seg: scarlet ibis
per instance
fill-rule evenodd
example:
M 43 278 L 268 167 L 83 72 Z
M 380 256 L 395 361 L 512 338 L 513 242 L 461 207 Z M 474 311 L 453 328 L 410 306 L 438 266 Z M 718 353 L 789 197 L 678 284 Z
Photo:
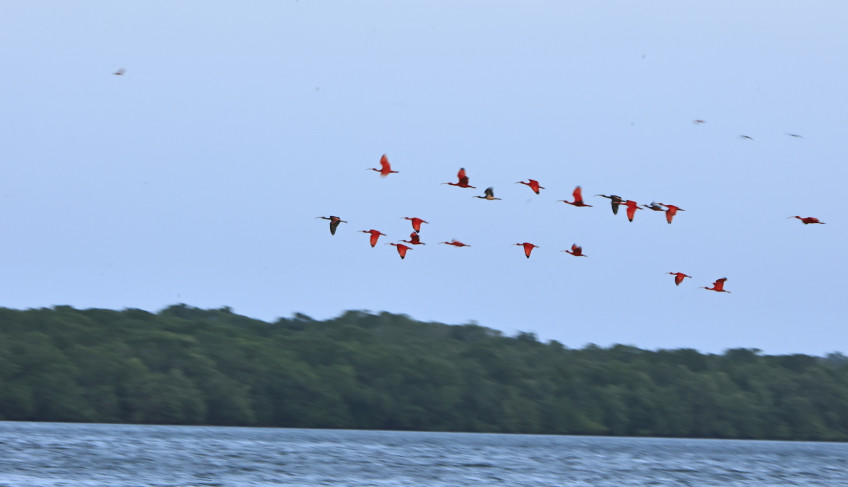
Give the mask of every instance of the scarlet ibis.
M 666 207 L 666 219 L 668 224 L 671 224 L 674 217 L 678 211 L 685 211 L 685 210 L 674 205 L 659 203 Z
M 581 257 L 579 256 L 587 257 L 586 255 L 582 253 L 582 247 L 577 245 L 578 244 L 573 244 L 570 251 L 568 250 L 564 250 L 562 251 L 570 254 L 574 256 Z
M 650 202 L 652 203 L 648 205 L 641 205 L 645 208 L 650 209 L 654 211 L 664 211 L 665 209 L 662 204 L 654 202 Z
M 458 182 L 456 183 L 451 182 L 441 183 L 455 186 L 463 188 L 476 188 L 473 186 L 469 185 L 469 179 L 464 168 L 460 168 L 457 174 Z
M 364 233 L 369 233 L 370 235 L 370 243 L 371 247 L 375 247 L 376 244 L 379 238 L 379 236 L 387 236 L 377 230 L 372 229 L 370 230 L 363 230 L 359 232 Z
M 825 224 L 825 222 L 821 222 L 818 218 L 812 217 L 803 217 L 803 218 L 799 216 L 791 216 L 787 218 L 796 218 L 802 221 L 805 225 L 808 224 Z
M 518 184 L 522 184 L 526 185 L 531 188 L 534 192 L 534 193 L 539 194 L 541 188 L 542 189 L 547 189 L 543 187 L 542 187 L 537 180 L 532 179 L 528 179 L 528 182 L 520 181 L 515 183 Z
M 637 202 L 632 200 L 626 200 L 623 204 L 627 206 L 627 217 L 630 222 L 632 222 L 635 215 L 635 210 L 639 210 L 643 209 L 639 207 Z
M 340 217 L 334 216 L 327 217 L 316 217 L 316 219 L 322 219 L 329 220 L 331 224 L 329 224 L 331 235 L 334 235 L 339 224 L 343 222 L 348 224 L 348 222 L 340 219 Z
M 718 292 L 722 292 L 731 293 L 728 291 L 724 290 L 724 284 L 727 279 L 728 278 L 725 277 L 718 279 L 713 283 L 713 287 L 701 287 L 708 290 L 712 290 Z
M 381 167 L 380 169 L 374 168 L 366 168 L 378 172 L 379 172 L 381 177 L 385 177 L 392 173 L 398 173 L 398 171 L 391 170 L 391 166 L 386 154 L 383 154 L 380 160 Z
M 404 259 L 408 250 L 411 250 L 411 248 L 403 244 L 395 243 L 390 243 L 390 245 L 396 246 L 399 255 L 401 259 Z
M 616 195 L 607 195 L 599 194 L 595 196 L 605 197 L 611 200 L 611 205 L 612 211 L 614 215 L 618 212 L 619 205 L 623 204 L 623 200 L 620 196 Z
M 414 217 L 404 217 L 404 219 L 410 220 L 412 225 L 413 230 L 416 232 L 420 232 L 420 228 L 422 223 L 430 223 L 420 218 Z
M 558 202 L 563 202 L 570 205 L 578 207 L 591 207 L 592 205 L 585 204 L 582 195 L 582 191 L 580 186 L 578 186 L 574 189 L 573 194 L 574 202 L 570 202 L 565 200 L 558 200 Z
M 475 196 L 475 198 L 485 199 L 488 200 L 501 200 L 501 198 L 498 198 L 494 197 L 493 191 L 493 187 L 488 187 L 484 192 L 484 196 Z
M 413 232 L 409 235 L 411 240 L 402 240 L 402 242 L 411 243 L 409 244 L 416 245 L 426 245 L 422 242 L 420 242 L 420 237 L 418 233 L 417 232 Z
M 451 242 L 439 242 L 441 243 L 458 247 L 461 247 L 470 246 L 454 239 L 453 238 Z
M 124 68 L 120 68 L 115 72 L 112 74 L 116 75 L 120 76 L 123 75 L 126 71 Z
M 522 243 L 519 243 L 513 244 L 519 246 L 523 246 L 525 255 L 528 259 L 529 258 L 533 249 L 539 247 L 531 243 L 526 242 Z
M 680 272 L 670 272 L 667 274 L 674 275 L 675 277 L 674 281 L 676 286 L 683 282 L 684 278 L 691 278 L 691 276 L 685 274 Z

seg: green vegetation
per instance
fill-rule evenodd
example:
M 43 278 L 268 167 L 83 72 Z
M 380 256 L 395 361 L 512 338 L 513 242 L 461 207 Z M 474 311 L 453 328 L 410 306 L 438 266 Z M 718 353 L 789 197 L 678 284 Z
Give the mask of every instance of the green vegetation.
M 534 433 L 826 440 L 848 440 L 848 358 L 836 353 L 824 358 L 803 355 L 765 356 L 756 350 L 733 349 L 721 355 L 703 354 L 691 349 L 649 351 L 622 345 L 569 349 L 556 342 L 540 343 L 532 332 L 510 337 L 478 325 L 453 326 L 415 321 L 406 316 L 350 311 L 335 319 L 320 322 L 303 315 L 268 323 L 233 314 L 229 309 L 205 310 L 178 305 L 155 314 L 133 309 L 121 311 L 61 307 L 20 311 L 0 308 L 0 420 L 194 424 Z

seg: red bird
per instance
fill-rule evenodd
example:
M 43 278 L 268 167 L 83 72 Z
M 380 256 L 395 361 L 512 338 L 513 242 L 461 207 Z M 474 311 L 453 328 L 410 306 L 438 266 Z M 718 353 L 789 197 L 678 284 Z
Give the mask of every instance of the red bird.
M 398 253 L 399 254 L 401 259 L 404 259 L 408 250 L 412 249 L 411 248 L 403 244 L 395 243 L 390 243 L 390 245 L 396 246 Z
M 377 230 L 372 229 L 366 231 L 364 230 L 359 232 L 364 233 L 370 233 L 370 243 L 371 247 L 375 247 L 376 244 L 379 238 L 379 236 L 387 236 Z
M 639 210 L 643 209 L 639 207 L 637 202 L 632 200 L 627 200 L 620 204 L 624 204 L 627 208 L 626 213 L 627 211 L 627 217 L 630 222 L 632 222 L 635 215 L 635 210 Z
M 812 217 L 805 217 L 803 218 L 799 216 L 792 216 L 787 218 L 796 218 L 802 221 L 805 225 L 808 224 L 825 224 L 825 222 L 821 222 L 818 218 Z
M 731 293 L 728 291 L 724 290 L 724 284 L 727 279 L 726 277 L 718 279 L 713 283 L 713 287 L 701 287 L 708 290 L 712 290 L 718 292 L 722 292 Z
M 469 185 L 469 179 L 464 168 L 460 168 L 457 174 L 458 181 L 457 183 L 447 182 L 441 184 L 446 184 L 456 186 L 463 188 L 476 188 Z
M 529 258 L 533 249 L 539 247 L 531 243 L 523 242 L 525 243 L 519 243 L 513 244 L 519 246 L 523 246 L 525 255 L 528 259 Z
M 661 203 L 659 204 L 666 207 L 666 219 L 669 225 L 670 223 L 671 225 L 673 217 L 674 217 L 678 211 L 685 211 L 685 210 L 674 205 L 665 204 Z
M 342 220 L 336 216 L 331 216 L 327 217 L 316 217 L 316 219 L 321 219 L 330 220 L 330 225 L 329 223 L 331 235 L 334 235 L 339 224 L 343 222 L 348 223 L 347 221 Z
M 420 232 L 421 224 L 426 223 L 430 223 L 420 218 L 414 217 L 404 217 L 404 219 L 410 220 L 412 225 L 413 230 L 416 232 Z
M 528 179 L 529 182 L 520 181 L 515 183 L 518 184 L 523 184 L 528 186 L 537 194 L 539 194 L 541 188 L 542 189 L 547 189 L 543 187 L 542 187 L 537 180 L 532 179 Z
M 381 167 L 380 169 L 374 168 L 367 168 L 374 171 L 379 172 L 381 177 L 385 177 L 392 173 L 398 173 L 398 171 L 391 170 L 391 166 L 387 157 L 387 155 L 383 154 L 380 161 Z
M 413 231 L 410 235 L 411 240 L 402 240 L 402 242 L 405 242 L 414 245 L 426 245 L 422 242 L 420 242 L 420 237 L 418 233 Z
M 570 202 L 565 200 L 558 200 L 558 202 L 563 202 L 570 205 L 578 207 L 591 207 L 592 205 L 585 204 L 582 195 L 582 191 L 580 186 L 577 186 L 573 192 L 574 202 Z
M 458 247 L 461 247 L 470 246 L 454 239 L 450 242 L 439 242 L 441 243 Z
M 674 281 L 676 286 L 683 282 L 684 278 L 691 278 L 691 276 L 689 276 L 683 273 L 679 272 L 670 272 L 667 274 L 674 275 L 675 277 Z
M 577 245 L 578 244 L 573 244 L 570 251 L 568 250 L 564 250 L 562 251 L 570 254 L 574 256 L 581 257 L 579 256 L 587 257 L 586 255 L 582 253 L 582 247 Z

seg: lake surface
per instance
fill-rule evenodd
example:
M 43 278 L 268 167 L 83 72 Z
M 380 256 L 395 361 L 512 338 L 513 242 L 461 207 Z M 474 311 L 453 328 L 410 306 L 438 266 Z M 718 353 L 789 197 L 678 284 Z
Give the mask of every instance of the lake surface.
M 826 443 L 516 435 L 327 430 L 0 422 L 0 487 L 87 486 L 146 486 L 171 487 L 220 486 L 465 486 L 472 485 L 515 486 L 763 486 L 848 486 L 848 444 Z

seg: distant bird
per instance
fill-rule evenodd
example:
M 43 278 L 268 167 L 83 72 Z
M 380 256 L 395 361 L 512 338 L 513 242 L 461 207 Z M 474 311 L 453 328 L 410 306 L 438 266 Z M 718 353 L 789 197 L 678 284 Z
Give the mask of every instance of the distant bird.
M 401 259 L 404 259 L 408 250 L 412 249 L 411 248 L 403 244 L 395 243 L 390 243 L 390 245 L 396 246 L 399 255 Z
M 348 223 L 348 222 L 340 219 L 340 217 L 334 216 L 327 217 L 316 217 L 316 219 L 322 219 L 329 220 L 331 224 L 329 224 L 331 235 L 335 234 L 336 230 L 340 223 Z
M 526 185 L 537 194 L 541 193 L 540 192 L 540 189 L 547 189 L 543 187 L 542 187 L 538 181 L 533 179 L 528 179 L 528 182 L 520 181 L 515 183 L 518 184 L 522 184 Z
M 607 198 L 611 200 L 611 206 L 613 214 L 615 215 L 617 214 L 619 205 L 623 204 L 623 200 L 620 196 L 614 195 L 608 195 L 599 194 L 595 195 Z
M 639 207 L 637 202 L 632 200 L 626 200 L 623 205 L 627 206 L 627 217 L 630 222 L 632 222 L 635 215 L 636 210 L 640 210 L 643 209 Z
M 748 140 L 754 140 L 753 138 L 747 135 L 741 135 L 739 136 L 741 139 Z
M 120 76 L 125 74 L 126 70 L 123 68 L 119 68 L 116 72 L 112 73 L 115 75 Z
M 441 183 L 455 186 L 463 188 L 476 188 L 469 184 L 469 179 L 464 168 L 460 168 L 457 174 L 458 182 L 456 183 L 451 182 Z
M 372 170 L 380 173 L 380 177 L 385 177 L 392 173 L 398 173 L 398 171 L 391 170 L 391 166 L 386 154 L 383 154 L 380 160 L 381 167 L 380 169 L 374 168 L 367 168 L 367 170 Z
M 587 257 L 586 255 L 582 253 L 582 247 L 577 245 L 578 244 L 573 244 L 570 251 L 568 250 L 564 250 L 562 251 L 570 254 L 574 256 L 581 257 L 579 256 Z
M 812 217 L 803 217 L 803 218 L 799 216 L 791 216 L 787 218 L 796 218 L 802 221 L 805 225 L 808 224 L 825 224 L 825 222 L 821 222 L 818 218 Z
M 685 210 L 674 205 L 659 203 L 666 207 L 666 219 L 668 224 L 671 224 L 674 217 L 678 211 L 685 211 Z
M 665 209 L 661 204 L 654 202 L 652 202 L 648 205 L 641 205 L 645 208 L 650 209 L 654 211 L 664 211 Z
M 493 187 L 488 187 L 484 192 L 484 196 L 475 196 L 473 197 L 483 199 L 490 200 L 501 200 L 501 198 L 498 198 L 494 197 L 493 191 Z
M 706 121 L 701 119 L 694 119 L 692 123 L 696 125 L 700 125 L 706 123 Z
M 731 293 L 728 291 L 724 290 L 724 284 L 727 279 L 728 278 L 725 277 L 718 279 L 713 283 L 713 287 L 701 287 L 708 290 L 712 290 L 718 292 L 722 292 Z
M 379 238 L 379 236 L 387 236 L 377 230 L 372 229 L 370 230 L 363 230 L 359 232 L 364 233 L 369 233 L 370 235 L 370 243 L 371 247 L 375 247 L 376 244 Z
M 676 277 L 674 279 L 675 285 L 679 286 L 679 284 L 683 282 L 684 278 L 691 278 L 691 276 L 685 274 L 680 272 L 671 272 L 667 273 Z
M 462 242 L 455 240 L 457 239 L 452 239 L 452 241 L 450 242 L 441 242 L 439 243 L 450 245 L 457 247 L 461 247 L 470 246 L 470 245 L 462 243 Z
M 798 134 L 792 133 L 787 133 L 786 135 L 796 138 L 804 138 L 804 137 Z
M 563 202 L 570 205 L 578 207 L 591 207 L 592 205 L 585 204 L 582 195 L 582 191 L 580 186 L 578 186 L 574 189 L 573 194 L 574 202 L 570 202 L 565 200 L 558 200 L 558 202 Z
M 422 242 L 420 242 L 420 237 L 418 233 L 417 232 L 413 232 L 409 235 L 411 240 L 402 240 L 402 242 L 405 242 L 414 245 L 426 245 Z
M 522 243 L 517 243 L 513 245 L 519 246 L 523 246 L 525 255 L 528 259 L 529 258 L 533 249 L 539 247 L 531 243 L 526 242 Z
M 404 219 L 409 220 L 411 221 L 412 227 L 415 232 L 420 232 L 421 224 L 423 223 L 430 223 L 418 217 L 404 217 Z

